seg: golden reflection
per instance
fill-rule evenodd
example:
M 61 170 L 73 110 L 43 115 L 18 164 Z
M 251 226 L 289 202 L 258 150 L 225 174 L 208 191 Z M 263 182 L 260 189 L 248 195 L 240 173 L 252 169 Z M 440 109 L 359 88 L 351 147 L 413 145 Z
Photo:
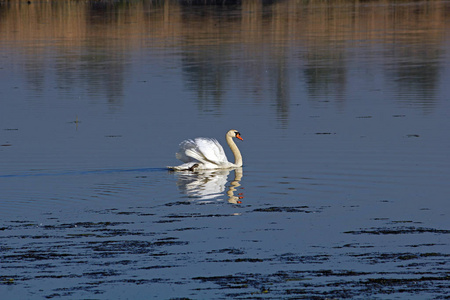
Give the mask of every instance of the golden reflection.
M 177 184 L 178 188 L 184 193 L 190 197 L 194 198 L 201 201 L 210 201 L 220 199 L 226 194 L 228 202 L 234 204 L 241 203 L 241 199 L 244 198 L 243 194 L 236 189 L 240 186 L 240 182 L 243 176 L 243 172 L 242 167 L 230 170 L 204 170 L 196 172 L 184 171 L 175 173 L 178 177 Z M 234 173 L 234 178 L 227 187 L 229 173 Z
M 242 167 L 234 169 L 235 176 L 234 180 L 230 182 L 230 185 L 228 191 L 227 190 L 228 202 L 234 204 L 238 203 L 242 203 L 241 199 L 245 198 L 244 197 L 243 193 L 238 191 L 237 188 L 241 187 L 240 182 L 243 176 L 243 171 Z
M 220 5 L 206 6 L 196 6 L 182 5 L 180 1 L 169 0 L 161 1 L 110 2 L 106 1 L 33 1 L 30 6 L 23 1 L 6 1 L 0 7 L 0 31 L 3 41 L 16 41 L 35 40 L 42 46 L 48 45 L 48 41 L 57 41 L 60 47 L 76 47 L 85 43 L 87 38 L 91 37 L 99 44 L 107 43 L 116 47 L 120 44 L 124 49 L 141 48 L 143 44 L 150 47 L 173 46 L 177 44 L 199 45 L 222 44 L 247 44 L 251 48 L 239 49 L 253 53 L 260 53 L 260 46 L 269 42 L 277 47 L 266 50 L 272 55 L 286 56 L 285 49 L 294 41 L 303 40 L 307 48 L 313 49 L 324 44 L 331 46 L 343 46 L 345 42 L 371 41 L 377 44 L 380 40 L 401 42 L 422 41 L 433 39 L 440 40 L 449 27 L 448 2 L 444 1 L 415 2 L 402 5 L 395 1 L 357 1 L 351 0 L 331 1 L 271 1 L 267 4 L 260 0 L 243 0 L 241 5 L 237 5 L 227 9 Z M 402 35 L 400 41 L 397 34 L 402 32 L 409 32 L 411 35 Z M 210 38 L 219 35 L 223 38 L 215 40 Z
M 161 0 L 145 1 L 32 1 L 29 5 L 24 1 L 3 1 L 0 7 L 0 32 L 4 49 L 26 56 L 24 69 L 28 72 L 29 84 L 39 93 L 45 80 L 43 70 L 49 66 L 48 57 L 56 54 L 59 88 L 64 89 L 70 87 L 74 78 L 80 78 L 90 94 L 104 93 L 110 102 L 118 103 L 123 96 L 122 88 L 133 54 L 148 53 L 180 53 L 181 67 L 186 86 L 197 94 L 198 109 L 219 111 L 230 85 L 238 84 L 237 89 L 259 102 L 264 96 L 274 102 L 278 118 L 284 127 L 289 117 L 292 90 L 298 77 L 302 78 L 310 99 L 314 100 L 333 93 L 338 103 L 344 102 L 347 80 L 348 59 L 355 47 L 382 47 L 386 55 L 373 65 L 390 66 L 385 72 L 400 94 L 404 90 L 415 89 L 428 99 L 439 79 L 440 67 L 436 63 L 445 51 L 447 34 L 450 30 L 449 1 L 400 1 L 316 0 L 306 1 L 298 0 L 282 1 L 242 0 L 240 5 L 187 5 L 193 1 Z M 404 65 L 404 61 L 415 62 Z

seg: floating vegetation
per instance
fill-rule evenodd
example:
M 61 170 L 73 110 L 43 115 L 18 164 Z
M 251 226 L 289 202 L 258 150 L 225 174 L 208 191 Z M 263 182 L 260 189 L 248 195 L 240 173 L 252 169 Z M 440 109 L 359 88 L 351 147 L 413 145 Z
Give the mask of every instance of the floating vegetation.
M 15 282 L 14 278 L 2 278 L 0 282 L 1 284 L 5 284 L 10 285 L 15 283 Z
M 295 207 L 274 207 L 262 208 L 254 209 L 255 212 L 279 212 L 304 213 L 312 213 L 317 211 L 310 210 L 308 206 L 297 206 Z
M 446 263 L 450 256 L 443 251 L 444 244 L 428 239 L 449 234 L 448 230 L 422 226 L 409 226 L 420 224 L 412 219 L 379 217 L 369 219 L 387 226 L 335 232 L 341 236 L 338 241 L 330 241 L 324 245 L 322 240 L 331 238 L 325 230 L 323 238 L 309 236 L 308 230 L 285 224 L 296 224 L 300 220 L 311 220 L 311 226 L 317 226 L 316 221 L 325 217 L 324 209 L 333 214 L 330 205 L 267 205 L 234 207 L 223 202 L 212 205 L 204 205 L 180 199 L 179 201 L 165 202 L 152 206 L 129 206 L 88 211 L 94 221 L 62 221 L 50 213 L 45 216 L 46 220 L 14 220 L 3 224 L 0 231 L 0 258 L 3 272 L 1 280 L 4 286 L 11 285 L 20 287 L 37 285 L 44 279 L 56 284 L 38 293 L 44 298 L 52 298 L 105 297 L 112 286 L 132 289 L 138 285 L 146 291 L 156 288 L 189 289 L 186 295 L 196 299 L 217 295 L 223 298 L 290 298 L 303 299 L 380 298 L 387 297 L 407 298 L 413 294 L 445 298 L 448 294 L 445 289 L 449 282 Z M 400 246 L 411 251 L 385 251 L 372 241 L 372 236 L 409 235 L 422 233 L 426 238 L 415 244 L 412 239 Z M 280 235 L 284 238 L 294 236 L 288 243 L 278 245 Z M 303 238 L 310 246 L 303 248 Z M 361 207 L 359 204 L 345 207 Z
M 356 234 L 354 235 L 365 234 L 383 235 L 394 234 L 409 234 L 426 233 L 449 234 L 450 230 L 446 230 L 430 228 L 416 227 L 400 227 L 398 228 L 375 228 L 370 230 L 348 231 L 347 231 L 343 233 L 350 234 Z
M 273 252 L 261 247 L 263 240 L 258 237 L 253 240 L 234 236 L 239 246 L 218 246 L 231 241 L 221 237 L 231 229 L 222 225 L 216 228 L 216 239 L 205 246 L 202 234 L 211 229 L 211 225 L 221 221 L 229 224 L 231 213 L 213 213 L 197 209 L 207 206 L 181 202 L 159 205 L 165 209 L 180 207 L 195 208 L 195 210 L 180 213 L 162 214 L 150 209 L 130 207 L 126 210 L 116 209 L 94 212 L 97 216 L 105 213 L 119 217 L 124 221 L 60 222 L 53 218 L 53 224 L 43 224 L 26 220 L 11 221 L 2 227 L 3 241 L 9 240 L 0 249 L 3 272 L 2 284 L 19 286 L 42 279 L 65 282 L 66 288 L 55 287 L 42 295 L 46 298 L 76 297 L 81 292 L 94 295 L 104 294 L 109 287 L 119 285 L 132 287 L 138 285 L 150 288 L 155 283 L 173 288 L 189 283 L 197 286 L 188 293 L 202 299 L 202 293 L 208 291 L 208 295 L 216 291 L 225 298 L 257 298 L 266 295 L 273 298 L 293 297 L 298 299 L 353 298 L 374 298 L 394 295 L 405 298 L 413 294 L 440 296 L 444 298 L 449 294 L 442 288 L 449 285 L 449 278 L 445 263 L 450 255 L 441 251 L 411 252 L 381 252 L 372 244 L 355 242 L 331 246 L 306 255 L 298 251 L 286 252 Z M 411 227 L 377 228 L 349 231 L 344 234 L 363 235 L 409 234 L 416 233 L 448 234 L 446 230 L 409 226 Z M 321 212 L 323 207 L 299 206 L 274 206 L 255 208 L 246 212 L 247 217 L 254 216 L 259 219 L 262 213 L 270 215 Z M 355 269 L 342 269 L 329 267 L 341 261 L 352 261 Z M 396 265 L 383 271 L 369 271 L 363 266 Z M 282 234 L 285 228 L 262 228 L 252 233 L 259 235 L 276 230 Z M 198 274 L 196 265 L 212 266 L 210 275 Z M 249 266 L 268 272 L 242 272 Z M 437 243 L 421 243 L 416 246 L 434 247 Z M 392 224 L 412 224 L 408 221 L 396 221 Z M 184 275 L 172 279 L 174 272 Z M 231 269 L 237 269 L 236 273 L 224 273 Z M 379 221 L 389 222 L 389 218 L 379 218 Z M 145 228 L 139 224 L 145 220 Z

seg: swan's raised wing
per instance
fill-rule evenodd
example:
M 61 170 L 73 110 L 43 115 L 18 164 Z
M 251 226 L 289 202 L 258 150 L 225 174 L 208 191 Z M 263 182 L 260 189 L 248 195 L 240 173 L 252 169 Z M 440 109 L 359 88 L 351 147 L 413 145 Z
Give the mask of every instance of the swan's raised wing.
M 222 147 L 216 139 L 210 138 L 196 138 L 193 140 L 189 139 L 182 142 L 180 145 L 179 151 L 176 154 L 176 158 L 184 162 L 190 162 L 197 161 L 207 165 L 211 164 L 216 165 L 220 165 L 228 161 L 224 151 Z
M 198 150 L 207 161 L 219 165 L 228 161 L 223 148 L 217 140 L 213 138 L 197 138 L 194 140 Z

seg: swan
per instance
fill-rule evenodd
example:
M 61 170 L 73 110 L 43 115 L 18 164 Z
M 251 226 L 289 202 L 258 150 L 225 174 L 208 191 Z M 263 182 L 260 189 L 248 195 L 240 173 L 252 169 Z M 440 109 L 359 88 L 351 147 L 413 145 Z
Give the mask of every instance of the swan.
M 212 138 L 197 137 L 199 138 L 185 140 L 180 143 L 178 152 L 176 154 L 176 158 L 185 163 L 178 166 L 168 166 L 169 169 L 177 171 L 182 171 L 186 170 L 191 171 L 217 169 L 225 169 L 241 167 L 243 163 L 242 156 L 238 148 L 233 140 L 234 137 L 243 141 L 240 133 L 236 130 L 232 129 L 226 133 L 226 141 L 232 152 L 235 159 L 234 164 L 228 161 L 223 148 L 217 140 Z

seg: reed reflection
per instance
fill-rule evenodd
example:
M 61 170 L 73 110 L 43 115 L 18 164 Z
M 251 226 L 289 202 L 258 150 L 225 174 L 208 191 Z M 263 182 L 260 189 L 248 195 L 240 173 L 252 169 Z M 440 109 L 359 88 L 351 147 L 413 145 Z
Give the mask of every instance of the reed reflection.
M 241 203 L 241 201 L 244 197 L 243 193 L 239 192 L 238 189 L 241 185 L 240 182 L 243 176 L 243 172 L 242 168 L 237 168 L 232 170 L 229 169 L 225 170 L 206 170 L 194 172 L 189 171 L 175 172 L 178 177 L 177 185 L 180 191 L 192 198 L 203 201 L 213 200 L 217 200 L 221 198 L 226 194 L 228 203 L 235 204 Z M 231 172 L 232 177 L 234 172 L 234 179 L 228 183 L 228 178 Z
M 409 94 L 401 100 L 413 105 L 418 101 L 429 109 L 434 109 L 442 74 L 446 72 L 445 54 L 448 47 L 449 1 L 412 1 L 405 5 L 386 0 L 357 2 L 349 0 L 325 1 L 272 1 L 268 0 L 216 1 L 222 5 L 191 5 L 211 3 L 203 0 L 163 1 L 32 1 L 31 6 L 22 1 L 6 1 L 0 8 L 0 33 L 4 44 L 3 51 L 23 64 L 27 88 L 38 96 L 51 87 L 66 95 L 85 90 L 89 97 L 106 98 L 109 105 L 121 104 L 125 93 L 127 78 L 131 78 L 134 62 L 142 62 L 140 55 L 159 61 L 161 53 L 176 53 L 173 65 L 163 67 L 180 69 L 186 88 L 194 94 L 193 100 L 200 111 L 220 115 L 230 92 L 236 90 L 238 94 L 256 103 L 267 101 L 273 107 L 282 126 L 287 127 L 296 87 L 303 85 L 306 89 L 305 99 L 312 100 L 315 105 L 346 101 L 349 87 L 355 79 L 351 76 L 354 69 L 365 69 L 369 81 L 374 79 L 369 74 L 377 74 L 391 83 L 396 95 Z

